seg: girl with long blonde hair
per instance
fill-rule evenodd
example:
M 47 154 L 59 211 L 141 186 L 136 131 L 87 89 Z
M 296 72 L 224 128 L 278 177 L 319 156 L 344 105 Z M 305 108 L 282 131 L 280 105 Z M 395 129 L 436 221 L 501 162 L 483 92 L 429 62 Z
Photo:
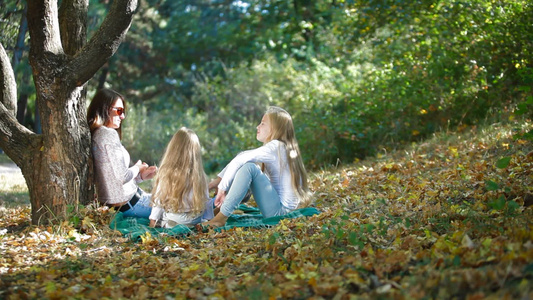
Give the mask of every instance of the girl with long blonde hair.
M 201 154 L 201 146 L 198 137 L 193 130 L 183 127 L 182 126 L 174 135 L 168 145 L 163 156 L 155 182 L 153 190 L 152 212 L 150 216 L 150 226 L 153 227 L 160 221 L 160 226 L 169 228 L 178 224 L 191 225 L 200 223 L 205 216 L 212 215 L 212 202 L 209 206 L 208 199 L 208 188 L 207 177 L 204 171 Z
M 206 224 L 217 227 L 223 226 L 232 212 L 236 209 L 250 188 L 263 217 L 268 217 L 284 215 L 298 208 L 309 206 L 312 202 L 312 194 L 308 186 L 307 175 L 296 138 L 292 118 L 288 112 L 278 107 L 270 107 L 266 112 L 257 128 L 256 139 L 264 144 L 261 147 L 239 153 L 218 175 L 218 178 L 210 183 L 209 187 L 218 189 L 215 201 L 215 205 L 220 208 L 220 212 Z

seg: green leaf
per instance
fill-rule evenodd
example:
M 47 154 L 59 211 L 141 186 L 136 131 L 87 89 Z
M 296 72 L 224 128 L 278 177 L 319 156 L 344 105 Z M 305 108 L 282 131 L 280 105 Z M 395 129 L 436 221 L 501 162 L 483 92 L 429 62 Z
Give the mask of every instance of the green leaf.
M 513 212 L 521 206 L 516 202 L 514 201 L 509 201 L 508 203 L 507 201 L 507 206 L 509 210 L 509 212 Z
M 345 232 L 344 229 L 343 229 L 339 227 L 338 230 L 337 232 L 336 230 L 336 238 L 340 240 L 341 239 L 345 236 Z
M 269 245 L 273 245 L 277 240 L 279 236 L 279 233 L 275 232 L 271 235 L 270 236 L 268 241 L 269 243 Z
M 522 115 L 528 112 L 528 105 L 525 103 L 521 103 L 517 105 L 517 110 L 514 112 L 518 115 Z
M 348 242 L 350 245 L 359 247 L 359 249 L 362 249 L 364 246 L 364 242 L 362 241 L 357 233 L 358 232 L 350 231 L 348 235 Z
M 490 180 L 486 180 L 485 182 L 486 188 L 489 191 L 494 191 L 499 189 L 500 188 L 498 184 L 495 182 Z
M 496 200 L 489 202 L 488 205 L 492 208 L 496 210 L 502 210 L 505 206 L 506 200 L 504 196 L 502 195 Z
M 496 162 L 496 167 L 500 168 L 501 169 L 505 168 L 509 165 L 511 158 L 512 157 L 504 157 L 502 158 Z

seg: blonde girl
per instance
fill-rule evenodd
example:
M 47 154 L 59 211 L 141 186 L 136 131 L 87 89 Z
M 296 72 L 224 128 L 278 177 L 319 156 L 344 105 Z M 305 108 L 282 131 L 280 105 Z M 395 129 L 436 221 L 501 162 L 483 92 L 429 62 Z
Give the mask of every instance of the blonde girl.
M 169 228 L 178 224 L 191 225 L 200 223 L 205 216 L 212 215 L 213 205 L 207 203 L 208 199 L 207 178 L 203 168 L 201 153 L 201 146 L 198 137 L 193 130 L 181 127 L 174 135 L 168 145 L 160 165 L 153 190 L 152 212 L 150 216 L 150 226 L 154 227 L 160 219 L 160 226 Z
M 224 225 L 231 214 L 238 206 L 246 194 L 247 190 L 251 189 L 255 200 L 263 216 L 268 217 L 284 215 L 298 208 L 305 207 L 311 204 L 311 193 L 308 186 L 307 175 L 295 135 L 292 119 L 289 113 L 280 107 L 270 107 L 266 112 L 257 128 L 257 140 L 263 143 L 261 147 L 239 153 L 218 175 L 218 178 L 209 184 L 210 188 L 218 187 L 215 205 L 220 208 L 220 212 L 207 224 L 216 227 Z

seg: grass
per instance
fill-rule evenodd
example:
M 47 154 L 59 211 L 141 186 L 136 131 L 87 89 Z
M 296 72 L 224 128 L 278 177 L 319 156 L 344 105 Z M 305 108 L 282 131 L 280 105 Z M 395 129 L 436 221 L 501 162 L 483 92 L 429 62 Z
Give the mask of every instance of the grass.
M 532 299 L 533 219 L 533 168 L 533 142 L 512 139 L 514 125 L 495 124 L 484 128 L 471 128 L 459 133 L 439 134 L 421 143 L 353 164 L 310 173 L 310 183 L 317 196 L 316 206 L 322 213 L 311 217 L 286 220 L 269 229 L 238 229 L 221 232 L 198 232 L 185 237 L 144 235 L 140 241 L 131 241 L 108 227 L 112 215 L 108 211 L 90 206 L 80 213 L 76 224 L 66 222 L 45 228 L 30 226 L 28 207 L 8 209 L 0 206 L 0 298 L 79 298 L 174 298 L 239 299 L 243 298 L 342 299 Z M 505 169 L 494 165 L 503 156 L 511 157 L 510 163 Z M 500 188 L 488 188 L 487 181 L 496 182 Z M 503 199 L 503 205 L 492 206 L 497 199 Z M 533 127 L 532 123 L 525 123 L 525 131 Z
M 21 173 L 16 173 L 14 174 L 0 174 L 0 207 L 14 207 L 26 205 L 30 205 L 28 190 L 25 180 Z M 0 157 L 1 165 L 11 161 L 5 154 L 1 154 Z

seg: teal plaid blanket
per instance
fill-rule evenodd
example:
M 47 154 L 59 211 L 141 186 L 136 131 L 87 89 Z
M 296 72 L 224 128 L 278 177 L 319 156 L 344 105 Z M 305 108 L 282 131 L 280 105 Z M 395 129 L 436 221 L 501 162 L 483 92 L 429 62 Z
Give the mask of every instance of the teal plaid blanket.
M 298 209 L 286 215 L 268 218 L 263 218 L 258 208 L 248 206 L 243 204 L 237 208 L 244 214 L 232 214 L 228 219 L 225 226 L 214 229 L 219 232 L 225 230 L 237 227 L 262 228 L 270 227 L 279 223 L 281 219 L 295 218 L 314 215 L 319 213 L 318 209 L 311 207 Z M 162 234 L 173 236 L 185 235 L 197 232 L 197 228 L 184 225 L 178 225 L 172 228 L 153 228 L 149 227 L 149 219 L 140 218 L 124 217 L 122 213 L 118 212 L 109 225 L 112 230 L 117 230 L 127 237 L 135 241 L 140 240 L 140 237 L 148 232 L 153 236 L 158 236 Z

